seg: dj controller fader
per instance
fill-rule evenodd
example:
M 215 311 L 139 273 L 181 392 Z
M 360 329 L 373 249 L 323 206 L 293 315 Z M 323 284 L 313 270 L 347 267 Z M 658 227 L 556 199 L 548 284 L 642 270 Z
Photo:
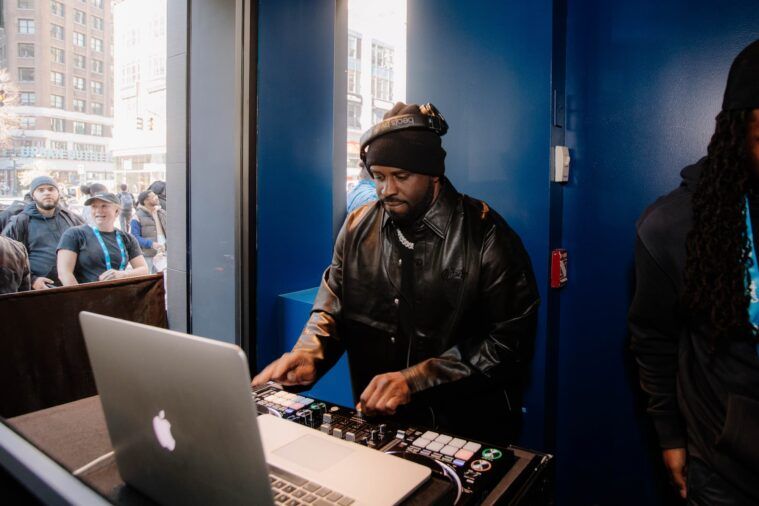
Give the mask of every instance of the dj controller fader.
M 389 419 L 376 419 L 367 417 L 352 409 L 286 391 L 273 382 L 253 389 L 259 414 L 268 413 L 321 431 L 334 437 L 357 443 L 428 466 L 438 478 L 449 482 L 453 489 L 452 502 L 457 505 L 480 504 L 515 465 L 518 459 L 514 449 L 498 447 L 481 442 L 468 440 L 422 428 L 401 426 Z

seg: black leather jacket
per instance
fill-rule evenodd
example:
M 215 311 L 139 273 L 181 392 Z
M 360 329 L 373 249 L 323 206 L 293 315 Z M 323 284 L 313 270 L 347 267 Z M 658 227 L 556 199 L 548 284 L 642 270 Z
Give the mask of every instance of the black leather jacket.
M 363 206 L 349 214 L 337 238 L 331 266 L 325 271 L 311 315 L 294 349 L 308 350 L 317 356 L 317 373 L 324 374 L 347 349 L 355 399 L 375 375 L 400 370 L 405 376 L 412 391 L 412 405 L 405 407 L 405 416 L 433 428 L 441 428 L 491 442 L 504 441 L 513 436 L 513 415 L 521 411 L 517 399 L 509 398 L 518 392 L 533 350 L 539 296 L 529 258 L 518 235 L 487 204 L 458 193 L 446 179 L 438 197 L 424 217 L 414 247 L 414 296 L 410 339 L 401 339 L 400 332 L 401 262 L 394 224 L 379 202 Z

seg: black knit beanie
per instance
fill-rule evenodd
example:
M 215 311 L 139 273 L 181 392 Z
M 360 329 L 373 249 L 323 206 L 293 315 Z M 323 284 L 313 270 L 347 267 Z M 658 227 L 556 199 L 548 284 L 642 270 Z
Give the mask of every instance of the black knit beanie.
M 380 165 L 399 168 L 415 173 L 433 176 L 443 176 L 445 169 L 444 160 L 447 152 L 442 148 L 441 137 L 434 132 L 424 129 L 407 129 L 388 133 L 373 140 L 366 148 L 366 164 L 369 169 L 374 165 Z M 393 108 L 384 115 L 383 119 L 406 114 L 420 114 L 419 105 L 397 102 Z
M 732 63 L 729 73 L 723 101 L 722 110 L 759 109 L 759 40 L 756 40 L 741 51 Z

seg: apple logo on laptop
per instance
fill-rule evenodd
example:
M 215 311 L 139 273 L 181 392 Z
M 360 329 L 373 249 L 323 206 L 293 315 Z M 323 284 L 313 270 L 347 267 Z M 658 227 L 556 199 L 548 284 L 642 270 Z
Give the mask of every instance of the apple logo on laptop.
M 171 451 L 175 450 L 176 442 L 171 433 L 171 423 L 166 419 L 164 410 L 161 410 L 158 415 L 153 418 L 153 426 L 156 437 L 161 446 Z

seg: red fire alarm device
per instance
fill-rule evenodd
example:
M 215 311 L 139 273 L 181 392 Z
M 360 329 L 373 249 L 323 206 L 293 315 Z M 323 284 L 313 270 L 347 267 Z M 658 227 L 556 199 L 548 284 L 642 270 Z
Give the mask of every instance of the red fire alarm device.
M 550 284 L 551 288 L 560 288 L 566 285 L 567 281 L 567 266 L 568 256 L 566 250 L 562 249 L 556 249 L 552 251 L 551 260 L 551 271 Z

